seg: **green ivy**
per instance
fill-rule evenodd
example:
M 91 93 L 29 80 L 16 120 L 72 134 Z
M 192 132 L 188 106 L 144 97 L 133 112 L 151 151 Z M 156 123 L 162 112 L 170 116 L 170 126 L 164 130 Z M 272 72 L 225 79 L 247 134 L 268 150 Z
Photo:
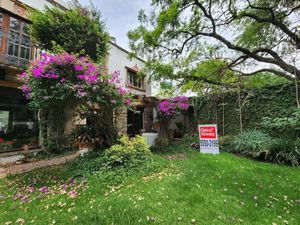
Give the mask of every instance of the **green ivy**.
M 292 115 L 296 106 L 295 93 L 295 87 L 291 84 L 284 84 L 265 88 L 250 90 L 246 90 L 241 93 L 243 130 L 254 129 L 263 129 L 262 122 L 264 117 L 273 118 L 288 117 Z M 223 106 L 224 108 L 224 135 L 234 135 L 240 133 L 240 124 L 239 113 L 238 96 L 238 92 L 228 92 L 222 94 L 202 95 L 204 96 L 195 97 L 190 100 L 194 108 L 196 121 L 198 124 L 213 123 L 218 124 L 219 134 L 223 135 Z

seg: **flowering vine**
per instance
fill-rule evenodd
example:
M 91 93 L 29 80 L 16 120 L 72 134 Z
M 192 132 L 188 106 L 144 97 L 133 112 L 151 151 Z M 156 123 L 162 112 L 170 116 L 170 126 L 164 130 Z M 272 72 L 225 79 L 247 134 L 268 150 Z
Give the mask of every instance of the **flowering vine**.
M 109 75 L 104 67 L 92 62 L 87 57 L 79 57 L 66 53 L 62 53 L 55 55 L 45 53 L 41 55 L 41 60 L 36 61 L 27 71 L 19 75 L 19 78 L 24 84 L 21 89 L 32 106 L 39 109 L 50 107 L 54 105 L 60 104 L 65 101 L 86 102 L 93 104 L 109 105 L 113 107 L 117 107 L 123 104 L 127 105 L 131 103 L 130 94 L 121 84 L 118 70 Z
M 160 102 L 158 106 L 158 114 L 161 120 L 162 119 L 170 119 L 178 115 L 182 112 L 186 111 L 189 107 L 189 101 L 187 97 L 183 96 L 177 96 L 175 97 L 166 99 Z
M 92 124 L 86 125 L 86 130 L 79 129 L 73 141 L 87 139 L 92 141 L 95 145 L 101 145 L 110 146 L 116 138 L 116 131 L 113 119 L 114 111 L 124 105 L 128 107 L 132 105 L 131 95 L 121 84 L 119 71 L 109 74 L 103 66 L 93 63 L 88 57 L 79 57 L 65 52 L 56 55 L 42 54 L 41 59 L 37 61 L 26 71 L 19 75 L 19 79 L 25 84 L 21 87 L 23 92 L 33 108 L 40 110 L 40 127 L 42 135 L 42 146 L 50 151 L 61 148 L 68 145 L 70 132 L 66 129 L 67 119 L 64 115 L 69 109 L 73 109 L 80 118 L 87 118 Z M 72 133 L 75 132 L 78 127 L 73 127 Z M 75 112 L 72 117 L 76 118 Z M 90 138 L 85 138 L 87 134 Z

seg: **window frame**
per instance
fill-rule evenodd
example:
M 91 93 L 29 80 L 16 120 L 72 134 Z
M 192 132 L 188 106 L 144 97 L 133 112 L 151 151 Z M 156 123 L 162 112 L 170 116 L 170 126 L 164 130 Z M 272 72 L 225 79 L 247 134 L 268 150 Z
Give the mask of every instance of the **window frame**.
M 10 56 L 15 57 L 19 60 L 22 60 L 29 61 L 32 59 L 31 54 L 31 41 L 30 34 L 25 32 L 24 31 L 24 26 L 28 26 L 28 23 L 22 20 L 12 16 L 9 17 L 8 28 L 8 32 L 9 36 L 7 40 L 7 55 Z M 18 21 L 19 25 L 19 29 L 13 29 L 11 25 L 12 24 L 12 20 L 14 20 Z M 22 49 L 27 49 L 28 53 L 25 52 L 25 57 L 22 56 Z M 14 45 L 13 46 L 13 49 L 12 54 L 9 53 L 10 49 L 10 44 Z M 28 45 L 24 44 L 23 39 L 26 39 L 24 38 L 28 38 Z M 18 37 L 17 38 L 13 38 L 9 37 L 13 34 L 14 34 Z M 16 48 L 17 50 L 17 56 L 15 53 Z M 28 54 L 28 58 L 26 57 Z
M 135 71 L 128 67 L 126 67 L 127 71 L 127 77 L 126 75 L 127 82 L 127 86 L 130 88 L 145 92 L 146 91 L 145 82 L 145 78 L 138 79 L 137 75 L 137 71 Z
M 0 25 L 0 57 L 1 63 L 16 67 L 21 67 L 26 66 L 32 61 L 36 58 L 36 47 L 33 43 L 28 29 L 25 29 L 25 26 L 27 26 L 31 23 L 29 21 L 21 17 L 12 14 L 7 12 L 0 9 L 0 13 L 2 16 L 2 22 Z M 11 22 L 13 20 L 17 20 L 20 25 L 19 29 L 13 29 Z

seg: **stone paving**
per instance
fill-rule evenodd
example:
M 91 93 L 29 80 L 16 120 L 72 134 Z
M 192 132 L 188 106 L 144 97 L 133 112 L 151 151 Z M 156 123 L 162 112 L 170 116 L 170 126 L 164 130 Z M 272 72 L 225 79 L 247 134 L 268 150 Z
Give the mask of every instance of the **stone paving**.
M 1 168 L 0 166 L 0 178 L 3 178 L 9 175 L 19 174 L 31 171 L 35 169 L 37 169 L 50 166 L 59 165 L 63 164 L 74 159 L 80 155 L 81 153 L 82 152 L 77 152 L 70 155 L 65 156 L 61 157 L 57 157 L 52 159 L 39 161 L 30 163 L 28 163 L 17 165 L 10 166 L 6 168 Z

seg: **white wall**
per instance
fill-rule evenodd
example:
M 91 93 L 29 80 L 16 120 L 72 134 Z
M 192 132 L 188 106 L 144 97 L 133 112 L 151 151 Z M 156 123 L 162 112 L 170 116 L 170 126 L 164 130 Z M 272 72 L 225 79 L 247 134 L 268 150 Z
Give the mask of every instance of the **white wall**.
M 124 66 L 131 67 L 135 66 L 135 63 L 141 70 L 144 66 L 144 62 L 138 59 L 134 58 L 132 60 L 128 58 L 128 53 L 112 44 L 110 44 L 109 47 L 108 68 L 108 72 L 112 72 L 116 70 L 120 71 L 120 75 L 121 81 L 124 86 L 127 79 L 127 70 Z M 147 81 L 149 81 L 149 76 L 146 76 L 145 81 L 145 86 L 146 92 L 130 89 L 134 94 L 142 95 L 151 96 L 151 84 Z

